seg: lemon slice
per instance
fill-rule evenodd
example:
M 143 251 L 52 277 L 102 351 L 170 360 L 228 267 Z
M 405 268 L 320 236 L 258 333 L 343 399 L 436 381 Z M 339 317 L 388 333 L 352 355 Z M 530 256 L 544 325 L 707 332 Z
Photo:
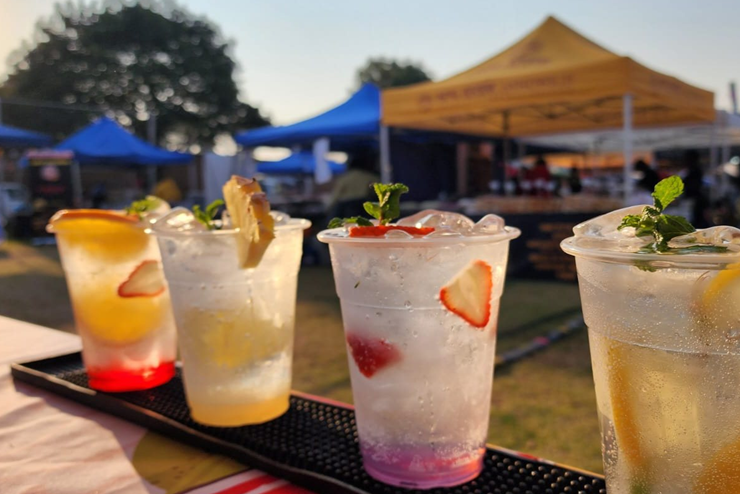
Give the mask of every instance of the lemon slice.
M 238 228 L 237 243 L 237 251 L 240 268 L 253 268 L 258 265 L 270 243 L 275 238 L 274 229 L 274 221 L 270 213 L 270 205 L 259 184 L 255 180 L 237 176 L 233 176 L 223 187 L 223 193 L 227 209 L 234 227 Z
M 169 309 L 169 297 L 163 295 L 152 297 L 136 297 L 124 298 L 119 296 L 116 291 L 117 280 L 111 279 L 108 283 L 102 282 L 94 285 L 84 286 L 71 286 L 70 294 L 72 299 L 75 316 L 82 330 L 100 340 L 112 345 L 125 345 L 134 343 L 146 337 L 151 333 L 161 327 Z

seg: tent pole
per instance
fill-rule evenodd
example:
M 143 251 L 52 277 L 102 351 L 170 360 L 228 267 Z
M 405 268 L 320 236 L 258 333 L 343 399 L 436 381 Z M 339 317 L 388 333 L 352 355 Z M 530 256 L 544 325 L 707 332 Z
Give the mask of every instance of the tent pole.
M 509 111 L 503 111 L 503 130 L 504 138 L 503 147 L 503 155 L 502 172 L 500 175 L 502 178 L 499 191 L 499 195 L 505 195 L 505 188 L 507 167 L 511 158 L 511 143 L 510 134 Z
M 156 136 L 157 130 L 156 117 L 150 110 L 147 122 L 147 139 L 149 143 L 156 146 L 157 141 Z M 157 165 L 151 165 L 147 167 L 147 187 L 149 193 L 153 192 L 157 179 Z
M 625 205 L 628 203 L 632 193 L 631 169 L 633 156 L 632 155 L 633 151 L 632 147 L 633 143 L 633 96 L 628 93 L 623 96 L 623 158 L 624 160 L 623 175 L 624 184 L 623 189 L 623 197 Z
M 379 132 L 380 160 L 380 168 L 381 182 L 386 183 L 391 183 L 392 179 L 392 168 L 390 158 L 390 153 L 389 128 L 381 124 Z
M 720 117 L 719 112 L 717 112 L 714 121 L 710 130 L 710 139 L 709 173 L 712 177 L 716 178 L 716 174 L 718 170 L 718 148 L 717 135 L 720 123 L 719 121 Z M 710 197 L 713 202 L 716 198 L 717 199 L 719 191 L 715 180 L 713 180 L 710 192 Z

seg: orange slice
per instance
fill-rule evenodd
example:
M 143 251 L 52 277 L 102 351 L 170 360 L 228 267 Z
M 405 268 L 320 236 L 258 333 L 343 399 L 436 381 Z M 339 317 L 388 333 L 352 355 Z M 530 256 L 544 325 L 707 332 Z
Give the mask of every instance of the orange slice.
M 639 431 L 639 418 L 634 408 L 634 395 L 630 381 L 630 358 L 628 345 L 614 340 L 610 340 L 607 347 L 608 369 L 608 381 L 612 410 L 612 418 L 620 454 L 625 460 L 633 473 L 632 482 L 633 487 L 638 488 L 646 487 L 650 474 L 649 459 L 643 448 Z
M 734 493 L 740 492 L 740 440 L 736 440 L 719 450 L 705 466 L 697 479 L 693 492 L 695 494 Z
M 270 213 L 270 204 L 257 181 L 233 175 L 223 188 L 223 193 L 229 215 L 234 226 L 239 229 L 237 237 L 237 251 L 240 268 L 253 268 L 258 265 L 270 243 L 275 238 L 274 229 L 274 221 Z
M 68 245 L 81 248 L 92 257 L 106 261 L 114 262 L 123 261 L 140 254 L 148 247 L 149 239 L 138 217 L 108 210 L 79 209 L 77 210 L 63 210 L 56 213 L 49 222 L 49 231 L 62 236 Z

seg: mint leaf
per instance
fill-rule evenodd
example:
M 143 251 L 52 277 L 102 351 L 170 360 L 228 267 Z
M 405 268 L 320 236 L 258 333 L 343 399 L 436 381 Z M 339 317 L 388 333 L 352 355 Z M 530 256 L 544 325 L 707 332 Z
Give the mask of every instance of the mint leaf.
M 665 209 L 677 198 L 684 192 L 684 185 L 682 179 L 677 176 L 672 176 L 663 180 L 662 180 L 656 185 L 652 196 L 655 202 L 655 207 L 661 212 Z
M 671 250 L 677 254 L 704 253 L 724 253 L 728 251 L 728 248 L 723 246 L 707 245 L 695 245 Z
M 382 214 L 381 207 L 376 203 L 368 202 L 363 203 L 363 207 L 368 214 L 374 218 L 379 220 L 382 218 Z
M 205 212 L 210 218 L 215 218 L 216 215 L 219 207 L 224 206 L 225 202 L 221 199 L 217 199 L 207 206 Z
M 666 214 L 660 216 L 656 226 L 657 230 L 666 241 L 670 240 L 678 236 L 684 235 L 695 232 L 696 230 L 691 223 L 682 216 L 670 215 L 664 215 Z
M 363 217 L 355 216 L 356 217 L 342 218 L 336 217 L 329 221 L 328 228 L 338 228 L 343 226 L 346 224 L 356 224 L 359 226 L 371 226 L 373 225 L 371 221 Z
M 125 209 L 126 214 L 131 215 L 136 215 L 141 219 L 146 213 L 154 210 L 162 203 L 162 199 L 154 196 L 148 196 L 141 200 L 134 201 L 127 207 Z
M 363 206 L 366 212 L 378 220 L 381 225 L 386 225 L 392 220 L 400 217 L 400 196 L 410 190 L 406 185 L 399 183 L 390 184 L 374 183 L 373 187 L 378 198 L 378 203 L 366 202 Z
M 219 207 L 223 205 L 224 201 L 220 199 L 214 201 L 206 207 L 205 211 L 201 209 L 199 205 L 194 205 L 192 209 L 193 214 L 196 220 L 205 225 L 208 230 L 221 229 L 214 221 L 215 217 L 218 212 Z
M 368 214 L 377 220 L 380 225 L 386 225 L 392 220 L 400 216 L 400 196 L 409 191 L 407 186 L 399 183 L 389 184 L 374 183 L 373 188 L 378 198 L 378 202 L 364 202 L 363 207 Z M 371 220 L 357 216 L 349 218 L 334 218 L 328 223 L 328 228 L 337 228 L 349 223 L 355 223 L 360 226 L 372 226 Z
M 640 223 L 641 215 L 628 215 L 623 218 L 621 223 L 618 227 L 618 230 L 622 230 L 624 228 L 631 227 L 638 228 Z

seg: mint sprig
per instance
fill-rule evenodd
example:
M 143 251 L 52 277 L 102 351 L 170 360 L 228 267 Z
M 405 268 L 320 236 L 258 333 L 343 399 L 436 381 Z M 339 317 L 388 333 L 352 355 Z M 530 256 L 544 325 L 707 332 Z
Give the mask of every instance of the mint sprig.
M 336 217 L 329 221 L 328 228 L 336 228 L 344 226 L 346 224 L 356 224 L 359 226 L 371 226 L 373 225 L 371 221 L 363 217 L 357 216 L 353 216 L 355 217 L 343 218 Z
M 642 252 L 658 252 L 663 253 L 669 251 L 668 242 L 673 238 L 695 232 L 696 228 L 685 218 L 681 216 L 664 214 L 664 210 L 684 192 L 684 185 L 682 179 L 677 176 L 672 176 L 661 181 L 656 185 L 652 196 L 654 200 L 653 206 L 646 206 L 640 215 L 626 215 L 617 229 L 621 230 L 628 227 L 635 227 L 637 237 L 653 236 L 654 242 L 643 248 Z
M 220 229 L 220 226 L 216 224 L 214 220 L 219 208 L 224 205 L 224 201 L 220 199 L 215 200 L 206 207 L 205 211 L 201 209 L 199 205 L 194 205 L 192 209 L 193 214 L 196 220 L 205 225 L 208 230 Z
M 401 195 L 410 191 L 406 185 L 399 183 L 390 184 L 374 183 L 372 186 L 378 198 L 378 202 L 365 202 L 363 206 L 366 212 L 371 216 L 377 220 L 379 225 L 386 225 L 391 221 L 400 216 L 400 199 Z M 358 216 L 349 218 L 333 218 L 329 223 L 328 228 L 335 228 L 343 226 L 346 224 L 356 224 L 359 226 L 372 226 L 371 220 Z
M 155 196 L 147 196 L 143 199 L 134 201 L 127 207 L 125 209 L 126 215 L 136 215 L 140 219 L 147 213 L 156 209 L 162 203 L 162 199 Z

